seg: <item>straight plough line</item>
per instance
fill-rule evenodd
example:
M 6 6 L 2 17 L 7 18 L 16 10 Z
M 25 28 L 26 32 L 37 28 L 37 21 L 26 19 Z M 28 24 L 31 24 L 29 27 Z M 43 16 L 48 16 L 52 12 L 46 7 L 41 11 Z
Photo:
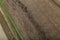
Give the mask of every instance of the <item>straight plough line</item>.
M 3 15 L 5 18 L 5 15 L 4 14 L 6 14 L 11 22 L 14 28 L 18 35 L 21 40 L 25 40 L 24 39 L 22 35 L 22 32 L 18 30 L 20 29 L 17 28 L 17 26 L 11 16 L 8 10 L 3 2 L 3 0 L 0 0 L 1 9 L 0 7 L 0 9 L 2 13 L 4 13 Z M 1 10 L 2 7 L 3 10 Z M 11 25 L 9 24 L 8 24 L 9 26 Z M 4 11 L 5 12 L 3 12 L 3 11 Z M 6 18 L 5 19 L 6 21 Z M 8 21 L 7 20 L 7 22 L 8 22 Z

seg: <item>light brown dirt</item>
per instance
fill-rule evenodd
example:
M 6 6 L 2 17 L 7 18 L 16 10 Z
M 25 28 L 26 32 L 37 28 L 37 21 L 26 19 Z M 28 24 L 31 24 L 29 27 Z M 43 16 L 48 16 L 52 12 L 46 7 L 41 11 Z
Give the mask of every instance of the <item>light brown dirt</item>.
M 5 34 L 1 24 L 0 25 L 0 40 L 8 40 Z

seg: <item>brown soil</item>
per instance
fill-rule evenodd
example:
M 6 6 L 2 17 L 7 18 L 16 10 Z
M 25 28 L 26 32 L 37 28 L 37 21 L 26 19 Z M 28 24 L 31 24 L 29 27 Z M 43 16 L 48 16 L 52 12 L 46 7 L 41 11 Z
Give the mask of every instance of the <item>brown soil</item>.
M 56 4 L 55 1 L 51 0 L 4 0 L 5 3 L 7 7 L 8 8 L 11 15 L 18 27 L 22 32 L 25 39 L 26 40 L 60 40 L 60 8 L 59 4 Z

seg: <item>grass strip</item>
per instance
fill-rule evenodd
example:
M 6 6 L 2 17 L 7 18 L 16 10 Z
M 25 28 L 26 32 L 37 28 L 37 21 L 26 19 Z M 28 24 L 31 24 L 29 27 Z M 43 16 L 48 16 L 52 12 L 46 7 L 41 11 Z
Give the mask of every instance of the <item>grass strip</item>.
M 21 37 L 21 40 L 25 40 L 24 39 L 22 35 L 22 32 L 18 30 L 20 29 L 17 28 L 17 26 L 14 21 L 9 12 L 7 8 L 3 2 L 3 0 L 0 0 L 0 3 L 1 5 L 8 17 L 14 27 L 15 31 L 16 31 L 20 39 Z
M 5 14 L 0 7 L 0 12 L 2 15 L 5 21 L 8 26 L 9 30 L 10 30 L 13 37 L 14 40 L 15 38 L 14 33 L 11 28 L 11 24 L 10 24 L 8 19 L 7 18 Z

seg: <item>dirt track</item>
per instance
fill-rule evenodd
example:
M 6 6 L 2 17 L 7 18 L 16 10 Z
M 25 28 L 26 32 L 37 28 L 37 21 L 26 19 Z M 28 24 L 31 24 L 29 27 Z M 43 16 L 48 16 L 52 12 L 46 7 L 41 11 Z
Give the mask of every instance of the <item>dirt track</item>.
M 2 27 L 0 23 L 0 40 L 8 40 L 6 36 Z M 3 35 L 2 36 L 2 34 L 3 34 Z
M 60 8 L 59 3 L 57 4 L 55 3 L 58 3 L 52 0 L 4 0 L 4 1 L 6 5 L 9 10 L 9 11 L 11 14 L 11 15 L 16 23 L 18 27 L 22 32 L 25 39 L 26 40 L 60 40 Z

